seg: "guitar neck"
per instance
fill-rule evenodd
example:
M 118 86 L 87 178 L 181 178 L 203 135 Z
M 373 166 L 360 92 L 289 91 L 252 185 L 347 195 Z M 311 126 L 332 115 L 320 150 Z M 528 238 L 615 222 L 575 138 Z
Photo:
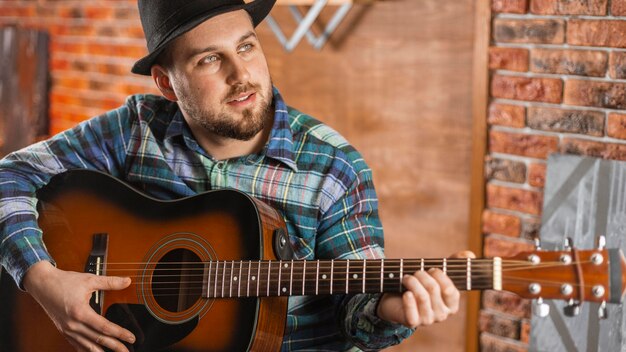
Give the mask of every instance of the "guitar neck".
M 489 259 L 453 259 L 441 258 L 439 259 L 382 259 L 360 260 L 343 260 L 243 261 L 214 261 L 203 263 L 203 298 L 290 296 L 396 292 L 403 292 L 402 276 L 418 271 L 427 271 L 432 268 L 438 268 L 446 273 L 459 290 L 465 290 L 501 288 L 501 262 L 499 258 Z

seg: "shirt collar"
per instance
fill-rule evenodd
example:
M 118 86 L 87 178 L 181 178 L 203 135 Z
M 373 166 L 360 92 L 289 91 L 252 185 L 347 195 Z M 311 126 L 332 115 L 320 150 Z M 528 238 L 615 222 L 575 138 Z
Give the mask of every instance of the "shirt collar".
M 267 157 L 277 160 L 285 164 L 293 170 L 298 171 L 296 163 L 294 159 L 293 140 L 293 133 L 289 121 L 288 108 L 277 88 L 273 87 L 273 101 L 275 109 L 274 120 L 269 139 L 264 148 L 262 153 Z M 181 111 L 177 109 L 165 134 L 165 139 L 167 139 L 182 135 L 188 140 L 193 138 L 191 133 L 188 129 Z M 192 143 L 196 146 L 198 144 Z

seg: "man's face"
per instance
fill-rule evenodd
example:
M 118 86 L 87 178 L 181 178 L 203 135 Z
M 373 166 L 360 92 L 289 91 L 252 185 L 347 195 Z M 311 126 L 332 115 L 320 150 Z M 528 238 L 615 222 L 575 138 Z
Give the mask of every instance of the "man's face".
M 271 121 L 273 113 L 272 104 L 272 86 L 267 63 L 250 18 L 244 9 L 219 15 L 208 20 L 176 39 L 170 47 L 171 53 L 171 66 L 168 71 L 171 84 L 187 122 L 194 129 L 202 129 L 217 136 L 243 140 L 250 140 Z

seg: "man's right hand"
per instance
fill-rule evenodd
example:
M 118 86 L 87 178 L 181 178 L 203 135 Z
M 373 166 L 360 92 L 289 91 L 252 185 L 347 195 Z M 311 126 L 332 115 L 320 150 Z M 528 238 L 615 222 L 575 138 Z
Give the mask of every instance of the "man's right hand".
M 24 287 L 43 308 L 52 320 L 58 329 L 77 351 L 104 351 L 103 346 L 116 352 L 128 352 L 127 348 L 119 340 L 134 344 L 135 338 L 131 332 L 109 321 L 94 311 L 89 304 L 93 292 L 99 290 L 120 290 L 129 286 L 131 282 L 130 278 L 99 276 L 83 273 L 64 271 L 56 268 L 49 261 L 42 261 L 33 265 L 27 272 L 23 282 Z

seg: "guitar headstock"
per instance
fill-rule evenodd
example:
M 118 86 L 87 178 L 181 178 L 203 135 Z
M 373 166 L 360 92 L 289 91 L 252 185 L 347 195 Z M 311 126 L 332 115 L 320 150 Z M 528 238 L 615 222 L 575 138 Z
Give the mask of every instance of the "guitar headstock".
M 569 249 L 558 251 L 537 250 L 520 253 L 512 257 L 502 259 L 502 289 L 516 293 L 523 298 L 540 299 L 556 299 L 571 302 L 580 302 L 589 301 L 593 302 L 620 303 L 626 291 L 626 260 L 622 252 L 618 249 L 600 249 L 586 250 Z

